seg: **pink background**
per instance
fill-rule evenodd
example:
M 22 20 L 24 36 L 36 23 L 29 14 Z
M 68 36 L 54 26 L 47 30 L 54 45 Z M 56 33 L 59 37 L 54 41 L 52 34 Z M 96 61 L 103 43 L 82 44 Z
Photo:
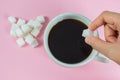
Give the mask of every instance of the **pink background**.
M 101 63 L 96 61 L 92 61 L 84 66 L 76 68 L 66 68 L 59 65 L 53 62 L 48 56 L 44 48 L 43 41 L 43 33 L 47 23 L 54 17 L 61 13 L 68 12 L 73 12 L 82 14 L 92 20 L 94 20 L 101 12 L 105 10 L 109 10 L 117 12 L 120 12 L 120 0 L 0 0 L 0 80 L 120 80 L 120 66 L 113 62 L 112 61 L 108 64 Z M 22 48 L 19 48 L 17 44 L 15 42 L 15 38 L 11 37 L 9 34 L 10 29 L 11 25 L 7 20 L 7 17 L 10 16 L 20 17 L 26 19 L 26 20 L 31 19 L 35 19 L 36 15 L 37 17 L 39 15 L 43 15 L 48 17 L 46 24 L 44 24 L 44 27 L 40 36 L 39 35 L 40 46 L 36 48 L 31 48 L 31 46 L 26 46 Z M 99 32 L 102 39 L 103 39 L 103 29 L 99 27 Z

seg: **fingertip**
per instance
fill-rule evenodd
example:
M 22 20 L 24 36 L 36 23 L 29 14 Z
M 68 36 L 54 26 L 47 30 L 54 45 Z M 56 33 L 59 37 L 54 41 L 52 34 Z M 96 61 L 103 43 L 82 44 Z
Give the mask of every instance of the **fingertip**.
M 91 26 L 91 24 L 88 28 L 89 30 L 94 31 L 95 30 L 94 26 Z
M 93 36 L 88 36 L 85 38 L 85 42 L 90 45 L 94 42 L 93 41 L 92 39 L 95 37 Z
M 89 27 L 90 30 L 94 31 L 95 30 L 104 24 L 104 19 L 100 14 L 96 19 L 92 21 Z
M 99 24 L 96 24 L 96 20 L 92 22 L 88 28 L 89 29 L 92 31 L 96 30 L 99 26 Z
M 90 40 L 88 35 L 85 39 L 85 42 L 88 44 L 90 44 Z

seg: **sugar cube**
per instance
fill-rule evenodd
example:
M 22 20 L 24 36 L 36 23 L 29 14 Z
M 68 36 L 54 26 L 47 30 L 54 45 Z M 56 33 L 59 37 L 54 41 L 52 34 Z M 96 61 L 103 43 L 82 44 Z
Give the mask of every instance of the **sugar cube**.
M 30 19 L 27 23 L 27 25 L 31 26 L 32 28 L 33 26 L 33 24 L 34 20 Z
M 23 38 L 18 38 L 16 41 L 17 44 L 21 47 L 25 45 L 25 42 Z
M 45 20 L 44 16 L 38 16 L 36 20 L 37 20 L 41 23 L 44 23 L 45 21 Z
M 27 33 L 31 31 L 32 29 L 29 25 L 25 24 L 21 26 L 22 31 L 25 33 Z
M 21 19 L 18 19 L 17 24 L 17 25 L 21 25 L 20 26 L 24 24 L 25 24 L 25 20 Z
M 16 23 L 16 21 L 17 21 L 15 17 L 10 16 L 8 17 L 8 21 L 10 21 L 12 23 Z
M 15 31 L 14 30 L 10 30 L 10 35 L 16 37 L 17 36 Z
M 20 27 L 16 24 L 12 24 L 11 30 L 15 30 L 14 31 L 18 28 Z
M 17 36 L 16 31 L 19 27 L 17 24 L 12 24 L 11 30 L 10 31 L 10 35 L 16 37 Z
M 41 27 L 42 27 L 42 26 L 39 21 L 35 20 L 37 21 L 34 21 L 32 25 L 34 28 Z
M 33 48 L 37 47 L 39 44 L 36 39 L 31 45 Z
M 24 34 L 20 28 L 17 28 L 15 31 L 18 37 L 23 37 L 24 35 Z
M 85 37 L 92 35 L 93 35 L 93 31 L 89 30 L 90 29 L 86 29 L 84 30 L 83 31 L 82 36 Z
M 31 45 L 35 40 L 35 38 L 30 34 L 28 34 L 25 38 L 25 42 Z
M 31 34 L 35 37 L 37 37 L 39 35 L 40 31 L 40 29 L 38 28 L 34 28 L 31 32 Z

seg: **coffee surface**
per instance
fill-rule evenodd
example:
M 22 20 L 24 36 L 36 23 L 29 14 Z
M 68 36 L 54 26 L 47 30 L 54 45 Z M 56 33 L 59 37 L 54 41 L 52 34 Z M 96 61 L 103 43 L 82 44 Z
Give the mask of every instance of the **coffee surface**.
M 51 29 L 48 40 L 48 43 L 50 50 L 51 51 L 53 56 L 60 61 L 66 63 L 71 64 L 78 63 L 82 61 L 87 58 L 90 54 L 92 50 L 92 47 L 91 47 L 85 43 L 84 39 L 86 38 L 82 37 L 82 31 L 85 29 L 87 29 L 87 26 L 83 23 L 79 21 L 72 19 L 67 19 L 65 20 L 64 20 L 58 23 Z

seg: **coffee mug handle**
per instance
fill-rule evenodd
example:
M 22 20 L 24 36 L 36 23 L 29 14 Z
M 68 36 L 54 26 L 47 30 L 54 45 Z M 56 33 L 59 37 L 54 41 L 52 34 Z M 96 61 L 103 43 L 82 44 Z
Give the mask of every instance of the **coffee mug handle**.
M 105 56 L 102 54 L 98 52 L 94 59 L 94 60 L 105 63 L 109 63 L 110 60 Z

